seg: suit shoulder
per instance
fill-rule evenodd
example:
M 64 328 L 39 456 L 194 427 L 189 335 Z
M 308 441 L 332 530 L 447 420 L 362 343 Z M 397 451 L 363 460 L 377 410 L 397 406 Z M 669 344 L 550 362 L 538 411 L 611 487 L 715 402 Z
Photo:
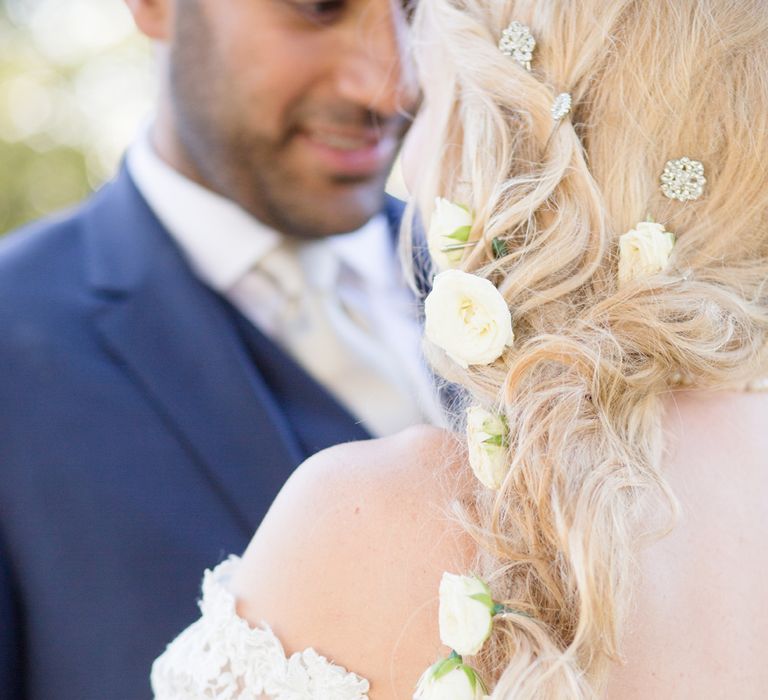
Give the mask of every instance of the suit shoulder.
M 57 248 L 68 243 L 62 239 L 72 235 L 81 225 L 83 206 L 35 220 L 9 232 L 0 238 L 0 266 L 8 268 L 27 260 L 32 256 L 37 256 L 45 252 L 56 253 Z
M 7 234 L 0 239 L 0 299 L 14 299 L 27 288 L 39 288 L 41 284 L 54 285 L 62 275 L 68 276 L 79 271 L 77 260 L 81 252 L 81 236 L 83 220 L 83 207 L 75 209 L 36 221 Z

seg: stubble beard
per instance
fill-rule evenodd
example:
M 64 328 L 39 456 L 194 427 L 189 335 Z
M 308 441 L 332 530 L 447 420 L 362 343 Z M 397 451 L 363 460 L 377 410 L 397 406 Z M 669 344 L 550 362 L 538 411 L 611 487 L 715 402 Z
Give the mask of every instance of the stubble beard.
M 237 105 L 237 91 L 229 78 L 227 70 L 216 57 L 213 40 L 197 2 L 190 2 L 179 16 L 176 39 L 170 51 L 169 90 L 173 106 L 177 145 L 185 165 L 186 174 L 203 186 L 233 201 L 264 224 L 287 235 L 303 238 L 314 238 L 356 230 L 382 209 L 387 171 L 364 177 L 328 177 L 321 186 L 308 186 L 286 155 L 303 122 L 318 112 L 326 122 L 355 127 L 376 125 L 377 117 L 359 108 L 348 106 L 315 107 L 299 104 L 286 117 L 279 134 L 265 134 L 241 120 L 246 111 Z M 397 120 L 397 128 L 401 136 L 405 131 L 405 120 Z M 394 120 L 379 120 L 388 122 L 387 128 L 392 129 Z M 205 53 L 197 50 L 200 46 L 210 47 Z

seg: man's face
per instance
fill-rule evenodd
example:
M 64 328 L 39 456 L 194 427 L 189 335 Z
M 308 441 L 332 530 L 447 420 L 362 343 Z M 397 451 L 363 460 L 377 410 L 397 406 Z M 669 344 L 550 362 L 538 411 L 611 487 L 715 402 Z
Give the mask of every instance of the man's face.
M 233 200 L 263 222 L 287 234 L 314 237 L 355 230 L 381 209 L 385 182 L 415 99 L 411 76 L 403 62 L 404 14 L 398 0 L 175 0 L 174 33 L 170 43 L 170 93 L 177 145 L 187 172 L 208 187 Z

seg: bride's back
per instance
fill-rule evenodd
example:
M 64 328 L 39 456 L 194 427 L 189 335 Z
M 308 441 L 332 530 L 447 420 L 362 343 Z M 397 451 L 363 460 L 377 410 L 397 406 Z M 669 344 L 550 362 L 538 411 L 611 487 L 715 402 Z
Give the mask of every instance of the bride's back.
M 466 472 L 465 455 L 451 434 L 424 426 L 383 440 L 337 446 L 318 455 L 300 468 L 284 490 L 246 553 L 235 583 L 242 614 L 253 624 L 270 619 L 290 653 L 311 646 L 372 681 L 369 700 L 400 700 L 410 696 L 422 670 L 442 653 L 437 622 L 437 590 L 442 572 L 468 570 L 478 551 L 451 516 L 451 502 L 464 500 L 474 487 Z M 768 610 L 764 593 L 768 572 L 768 430 L 768 393 L 679 393 L 671 394 L 665 406 L 667 456 L 662 469 L 680 500 L 681 516 L 671 534 L 651 543 L 641 553 L 633 606 L 619 647 L 625 663 L 611 665 L 606 700 L 671 700 L 760 699 L 768 685 L 765 651 L 768 646 Z M 495 696 L 502 700 L 517 700 L 511 694 Z
M 628 620 L 622 647 L 627 665 L 611 670 L 608 700 L 669 700 L 731 698 L 757 699 L 765 696 L 768 680 L 765 652 L 768 647 L 768 600 L 765 587 L 768 568 L 768 393 L 721 393 L 710 395 L 692 393 L 675 395 L 667 404 L 669 454 L 663 471 L 681 503 L 681 516 L 673 531 L 641 552 L 635 607 Z

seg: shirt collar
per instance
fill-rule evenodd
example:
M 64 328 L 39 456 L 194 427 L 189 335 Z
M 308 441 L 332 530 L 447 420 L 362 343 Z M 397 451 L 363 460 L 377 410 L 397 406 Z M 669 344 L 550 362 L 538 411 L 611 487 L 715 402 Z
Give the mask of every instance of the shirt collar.
M 214 290 L 225 294 L 266 255 L 283 242 L 282 234 L 264 225 L 232 201 L 201 186 L 181 174 L 162 160 L 153 148 L 148 128 L 131 146 L 127 155 L 127 166 L 136 185 L 158 218 L 179 246 L 197 275 Z M 330 236 L 325 240 L 343 264 L 366 283 L 381 288 L 389 287 L 402 277 L 393 251 L 394 244 L 386 217 L 382 214 L 376 216 L 357 231 Z
M 369 285 L 384 289 L 390 287 L 401 279 L 400 269 L 396 259 L 393 240 L 386 217 L 382 214 L 375 217 L 361 228 L 351 233 L 334 235 L 328 238 L 328 243 L 343 264 Z
M 261 223 L 233 202 L 201 186 L 182 175 L 167 164 L 157 155 L 150 141 L 149 133 L 145 132 L 132 144 L 127 156 L 127 165 L 136 185 L 154 212 L 184 253 L 193 269 L 200 278 L 216 291 L 226 292 L 250 269 L 281 242 L 282 235 Z

